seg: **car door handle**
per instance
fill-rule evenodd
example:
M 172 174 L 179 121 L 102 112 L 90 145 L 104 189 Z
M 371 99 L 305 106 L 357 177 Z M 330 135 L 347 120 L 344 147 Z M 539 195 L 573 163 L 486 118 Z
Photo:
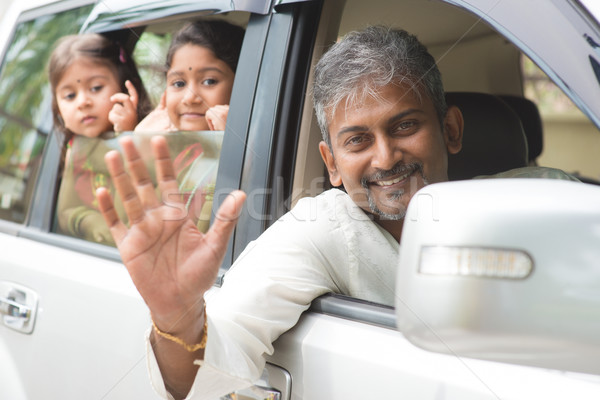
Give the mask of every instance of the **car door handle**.
M 221 398 L 224 400 L 241 399 L 256 400 L 289 400 L 291 395 L 291 376 L 288 371 L 276 365 L 267 362 L 264 369 L 261 377 L 256 385 L 233 393 Z
M 36 315 L 38 299 L 38 295 L 32 290 L 16 283 L 4 281 L 0 281 L 0 315 L 2 318 L 2 323 L 6 326 L 23 333 L 32 333 Z
M 0 297 L 0 314 L 4 314 L 5 316 L 9 316 L 18 319 L 23 319 L 28 320 L 31 314 L 31 308 L 23 304 L 21 304 L 10 298 Z

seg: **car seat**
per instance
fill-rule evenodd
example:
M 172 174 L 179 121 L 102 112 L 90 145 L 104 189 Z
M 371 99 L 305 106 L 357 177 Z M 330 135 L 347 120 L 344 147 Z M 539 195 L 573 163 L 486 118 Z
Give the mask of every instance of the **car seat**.
M 515 111 L 497 96 L 485 93 L 471 92 L 447 92 L 446 99 L 448 106 L 455 105 L 461 110 L 464 120 L 463 143 L 461 151 L 456 154 L 449 154 L 448 161 L 448 172 L 449 180 L 459 180 L 470 179 L 476 176 L 494 174 L 516 168 L 528 166 L 528 153 L 526 139 L 521 121 Z
M 536 159 L 541 155 L 543 148 L 543 127 L 540 113 L 536 104 L 532 101 L 526 98 L 512 95 L 499 95 L 498 97 L 509 105 L 517 114 L 521 121 L 526 138 L 528 147 L 528 157 L 530 165 L 537 165 Z

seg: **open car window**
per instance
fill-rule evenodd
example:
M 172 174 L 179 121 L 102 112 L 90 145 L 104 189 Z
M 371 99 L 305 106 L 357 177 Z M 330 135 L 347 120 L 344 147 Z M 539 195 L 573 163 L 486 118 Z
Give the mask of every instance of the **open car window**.
M 485 19 L 462 8 L 440 1 L 421 2 L 412 0 L 393 2 L 382 0 L 366 3 L 356 0 L 348 0 L 337 4 L 329 3 L 325 5 L 313 56 L 313 65 L 317 62 L 321 54 L 340 37 L 353 30 L 359 30 L 369 25 L 379 24 L 404 29 L 413 34 L 425 45 L 436 60 L 447 92 L 470 92 L 496 96 L 500 98 L 511 97 L 532 101 L 541 121 L 538 130 L 540 145 L 538 156 L 526 160 L 532 165 L 561 169 L 576 176 L 589 183 L 600 183 L 600 159 L 596 155 L 600 147 L 600 134 L 593 121 L 580 111 L 577 107 L 554 81 L 557 77 L 550 77 L 527 59 L 527 55 L 508 36 L 488 23 Z M 293 199 L 294 204 L 301 197 L 314 195 L 317 187 L 328 186 L 328 179 L 317 148 L 321 133 L 312 115 L 311 94 L 308 94 L 297 152 L 293 192 L 300 194 Z M 524 116 L 520 121 L 525 129 L 533 116 Z M 502 157 L 497 150 L 489 157 Z M 474 170 L 473 176 L 484 175 Z M 465 126 L 471 126 L 471 121 L 465 121 Z M 588 68 L 587 57 L 583 66 Z M 314 184 L 325 181 L 325 185 Z M 598 84 L 592 80 L 591 85 Z
M 0 219 L 21 223 L 25 220 L 40 164 L 42 153 L 50 127 L 49 122 L 51 118 L 48 112 L 50 102 L 46 64 L 52 49 L 48 44 L 67 34 L 77 33 L 92 7 L 86 6 L 50 15 L 45 15 L 21 22 L 15 29 L 11 43 L 5 54 L 3 63 L 0 70 Z
M 64 165 L 57 197 L 53 226 L 53 232 L 111 246 L 115 244 L 99 211 L 95 193 L 97 187 L 106 186 L 113 197 L 121 220 L 127 221 L 121 200 L 117 197 L 103 158 L 106 153 L 113 149 L 119 150 L 118 138 L 100 139 L 90 139 L 76 135 L 69 145 L 64 158 Z M 210 222 L 219 161 L 224 130 L 202 131 L 159 132 L 155 129 L 139 125 L 135 133 L 129 132 L 124 134 L 132 135 L 140 153 L 144 156 L 149 170 L 154 174 L 154 166 L 151 160 L 150 137 L 161 133 L 167 140 L 175 166 L 180 192 L 177 198 L 162 199 L 175 207 L 182 207 L 182 214 L 190 215 L 201 231 L 206 232 Z M 169 46 L 175 33 L 187 24 L 197 19 L 188 16 L 180 19 L 170 19 L 166 22 L 155 22 L 147 26 L 100 33 L 120 43 L 127 43 L 126 47 L 133 57 L 153 108 L 157 107 L 166 88 L 166 57 Z M 227 15 L 202 16 L 202 20 L 223 19 L 235 25 L 245 27 L 250 13 L 236 12 Z
M 524 161 L 525 165 L 560 169 L 587 183 L 600 184 L 600 159 L 596 156 L 600 148 L 600 132 L 592 120 L 578 109 L 569 96 L 563 93 L 564 88 L 554 83 L 555 78 L 530 63 L 522 62 L 528 56 L 509 32 L 492 25 L 487 20 L 464 9 L 441 1 L 424 2 L 412 0 L 394 2 L 379 0 L 367 3 L 357 0 L 325 3 L 313 55 L 313 66 L 318 61 L 322 53 L 346 33 L 372 25 L 380 24 L 407 30 L 425 44 L 438 63 L 446 92 L 471 93 L 494 97 L 509 107 L 507 97 L 515 97 L 532 103 L 540 118 L 539 131 L 541 146 L 537 155 Z M 328 177 L 318 150 L 321 133 L 314 118 L 310 90 L 307 95 L 297 151 L 293 190 L 295 194 L 292 205 L 303 196 L 313 196 L 328 187 Z M 562 175 L 553 174 L 552 170 L 534 170 L 528 177 L 538 177 L 571 179 Z M 532 117 L 517 115 L 517 122 L 525 130 Z M 484 157 L 506 157 L 498 148 L 492 148 Z M 338 313 L 335 303 L 318 303 L 333 313 Z M 473 176 L 483 175 L 477 171 L 477 165 L 473 165 Z M 390 260 L 390 268 L 398 268 L 395 260 Z M 472 126 L 473 122 L 465 119 L 465 126 Z M 568 111 L 560 112 L 562 107 Z M 593 80 L 590 85 L 598 84 Z M 474 116 L 477 110 L 473 106 Z

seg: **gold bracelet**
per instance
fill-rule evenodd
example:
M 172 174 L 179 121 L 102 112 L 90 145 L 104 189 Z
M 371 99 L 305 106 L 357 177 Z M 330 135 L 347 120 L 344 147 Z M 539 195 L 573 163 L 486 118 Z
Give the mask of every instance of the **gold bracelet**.
M 207 323 L 206 306 L 204 306 L 204 318 L 205 318 L 202 337 L 200 343 L 195 344 L 191 345 L 179 338 L 166 332 L 160 330 L 152 319 L 153 330 L 154 329 L 158 335 L 164 338 L 183 346 L 186 351 L 190 352 L 194 352 L 198 350 L 206 348 L 207 338 Z

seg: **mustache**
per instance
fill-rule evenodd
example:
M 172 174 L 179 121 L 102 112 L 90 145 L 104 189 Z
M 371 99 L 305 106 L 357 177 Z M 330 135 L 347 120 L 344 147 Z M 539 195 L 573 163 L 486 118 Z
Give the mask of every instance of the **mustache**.
M 416 172 L 420 172 L 423 176 L 423 164 L 418 162 L 410 163 L 406 164 L 402 162 L 399 162 L 390 169 L 388 170 L 377 169 L 373 174 L 361 177 L 361 184 L 364 188 L 368 188 L 368 184 L 373 181 L 382 180 L 392 176 L 407 174 L 412 174 Z

